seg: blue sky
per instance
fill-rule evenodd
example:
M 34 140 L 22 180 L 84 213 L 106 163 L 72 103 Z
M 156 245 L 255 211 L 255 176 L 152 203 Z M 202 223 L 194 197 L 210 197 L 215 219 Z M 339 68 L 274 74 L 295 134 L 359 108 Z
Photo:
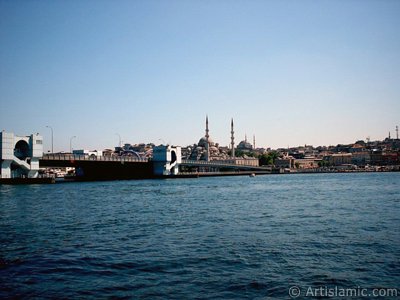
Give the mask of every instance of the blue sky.
M 236 142 L 255 134 L 257 146 L 274 148 L 310 144 L 314 146 L 353 142 L 370 136 L 372 140 L 385 138 L 400 122 L 400 1 L 266 1 L 89 1 L 0 1 L 0 129 L 23 135 L 38 132 L 44 135 L 46 151 L 51 147 L 50 132 L 46 125 L 53 126 L 55 151 L 68 150 L 70 137 L 77 136 L 73 141 L 73 148 L 98 149 L 110 148 L 118 144 L 118 132 L 125 143 L 164 142 L 181 145 L 194 144 L 204 133 L 205 114 L 209 116 L 211 138 L 223 145 L 228 145 L 230 138 L 230 118 L 235 118 Z

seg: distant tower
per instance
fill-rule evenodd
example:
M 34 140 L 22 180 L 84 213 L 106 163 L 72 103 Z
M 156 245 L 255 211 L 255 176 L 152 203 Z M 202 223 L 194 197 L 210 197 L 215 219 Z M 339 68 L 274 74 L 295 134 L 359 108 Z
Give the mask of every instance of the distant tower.
M 253 135 L 253 148 L 255 151 L 256 147 L 255 144 L 256 146 L 255 139 L 255 135 Z
M 209 149 L 209 134 L 208 119 L 208 115 L 206 115 L 206 128 L 205 132 L 206 142 L 206 161 L 209 161 L 210 152 Z
M 396 126 L 396 139 L 398 140 L 399 139 L 398 130 L 398 126 Z
M 234 141 L 234 128 L 233 117 L 231 120 L 231 158 L 235 158 L 235 154 Z
M 388 139 L 390 140 L 391 139 L 391 135 L 389 130 L 389 134 Z
M 247 143 L 247 134 L 245 134 L 245 143 Z

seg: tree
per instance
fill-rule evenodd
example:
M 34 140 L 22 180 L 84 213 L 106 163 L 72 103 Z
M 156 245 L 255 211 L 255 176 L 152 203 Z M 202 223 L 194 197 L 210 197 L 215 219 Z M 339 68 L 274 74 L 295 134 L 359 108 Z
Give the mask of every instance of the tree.
M 259 158 L 259 163 L 261 166 L 264 165 L 273 165 L 275 161 L 278 157 L 279 156 L 278 152 L 274 151 L 273 151 L 266 154 L 262 154 Z
M 318 166 L 321 167 L 329 167 L 330 165 L 329 161 L 325 160 L 322 160 L 318 162 Z
M 268 154 L 262 154 L 259 158 L 259 165 L 263 166 L 264 165 L 269 165 L 271 164 L 271 160 Z

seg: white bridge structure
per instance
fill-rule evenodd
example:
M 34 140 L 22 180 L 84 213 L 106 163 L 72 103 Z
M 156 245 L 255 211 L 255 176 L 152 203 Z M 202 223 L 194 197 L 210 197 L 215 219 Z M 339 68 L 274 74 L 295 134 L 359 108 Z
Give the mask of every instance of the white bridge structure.
M 153 169 L 154 175 L 158 176 L 173 175 L 177 175 L 179 172 L 179 166 L 182 162 L 181 153 L 181 147 L 174 147 L 167 145 L 168 146 L 161 145 L 153 148 Z
M 19 178 L 23 177 L 28 178 L 34 178 L 38 177 L 39 171 L 39 161 L 43 154 L 43 138 L 38 134 L 33 134 L 29 136 L 18 136 L 13 133 L 8 133 L 3 130 L 0 134 L 0 148 L 1 178 Z

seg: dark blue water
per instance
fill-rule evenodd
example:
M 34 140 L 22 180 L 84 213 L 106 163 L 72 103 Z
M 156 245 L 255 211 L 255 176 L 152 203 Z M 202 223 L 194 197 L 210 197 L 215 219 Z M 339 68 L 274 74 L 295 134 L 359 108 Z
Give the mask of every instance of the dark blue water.
M 166 180 L 123 181 L 21 186 L 0 186 L 0 297 L 47 298 L 105 298 L 110 297 L 160 299 L 239 299 L 288 298 L 289 286 L 390 287 L 399 287 L 400 273 L 400 173 L 351 174 L 279 175 L 250 177 L 232 177 Z

